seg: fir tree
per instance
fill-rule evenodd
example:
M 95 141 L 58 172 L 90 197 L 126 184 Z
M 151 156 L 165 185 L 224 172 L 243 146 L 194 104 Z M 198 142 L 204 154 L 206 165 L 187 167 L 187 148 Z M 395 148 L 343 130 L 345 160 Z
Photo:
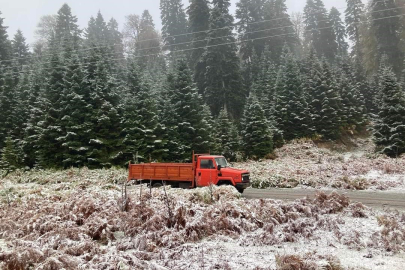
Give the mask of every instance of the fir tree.
M 15 88 L 15 83 L 17 75 L 13 70 L 7 67 L 0 65 L 0 106 L 1 110 L 0 119 L 0 149 L 4 147 L 4 142 L 7 134 L 9 134 L 13 129 L 15 121 L 16 121 L 14 112 L 17 107 L 17 102 Z
M 159 65 L 160 61 L 163 61 L 163 57 L 160 44 L 161 40 L 160 36 L 158 32 L 155 27 L 152 17 L 147 9 L 142 14 L 139 24 L 139 31 L 135 45 L 135 52 L 137 56 L 137 63 L 140 68 L 146 68 L 151 69 L 157 65 Z
M 246 94 L 243 88 L 238 57 L 236 53 L 237 49 L 232 31 L 233 27 L 233 17 L 229 13 L 229 8 L 230 4 L 229 0 L 214 0 L 210 18 L 210 30 L 208 35 L 209 39 L 207 51 L 204 55 L 204 60 L 206 67 L 205 78 L 204 97 L 207 104 L 211 109 L 214 116 L 218 115 L 221 108 L 227 106 L 231 115 L 238 120 L 241 114 L 239 108 L 243 107 Z M 221 45 L 219 44 L 232 43 L 227 45 Z
M 75 52 L 71 54 L 65 55 L 66 63 L 66 70 L 63 75 L 63 92 L 61 100 L 61 122 L 63 133 L 60 139 L 62 144 L 63 158 L 62 162 L 65 168 L 72 166 L 77 167 L 82 167 L 87 165 L 87 160 L 86 155 L 89 150 L 90 133 L 92 126 L 90 121 L 92 114 L 92 109 L 89 103 L 90 101 L 90 94 L 84 71 L 78 56 Z
M 264 112 L 255 96 L 251 94 L 246 103 L 244 110 L 242 124 L 241 122 L 242 130 L 242 146 L 244 153 L 247 158 L 262 158 L 273 151 L 273 146 L 272 135 L 270 129 L 269 124 L 265 117 Z
M 109 167 L 119 162 L 122 158 L 122 142 L 119 137 L 121 130 L 120 116 L 121 112 L 120 100 L 118 93 L 119 84 L 115 77 L 111 76 L 109 72 L 110 69 L 108 59 L 102 58 L 100 54 L 95 54 L 93 59 L 98 59 L 95 66 L 88 64 L 86 74 L 91 92 L 90 101 L 93 111 L 91 119 L 93 132 L 91 133 L 90 144 L 88 155 L 88 160 L 90 167 Z
M 134 61 L 132 61 L 129 66 L 128 81 L 128 91 L 127 89 L 128 96 L 125 101 L 123 130 L 125 134 L 125 138 L 123 144 L 126 148 L 125 152 L 135 156 L 136 152 L 145 161 L 152 159 L 162 160 L 162 154 L 160 150 L 162 149 L 162 141 L 158 132 L 159 127 L 157 111 L 155 102 L 152 98 L 150 91 L 149 86 L 143 82 L 140 77 L 140 71 Z
M 357 74 L 353 66 L 348 57 L 343 57 L 339 64 L 339 66 L 336 71 L 337 85 L 340 90 L 341 102 L 342 108 L 342 126 L 361 127 L 365 125 L 367 117 L 365 112 L 367 112 L 366 105 L 366 100 L 362 93 L 365 89 L 363 88 L 367 87 L 367 82 L 365 78 L 358 79 L 359 74 Z M 372 94 L 367 89 L 368 95 Z
M 237 31 L 241 40 L 249 40 L 246 42 L 242 42 L 240 50 L 240 54 L 243 60 L 247 60 L 253 56 L 253 52 L 257 52 L 260 56 L 265 46 L 266 39 L 256 39 L 266 36 L 267 34 L 264 30 L 266 29 L 266 25 L 261 22 L 264 20 L 264 7 L 265 1 L 259 0 L 240 0 L 236 5 L 237 8 L 235 17 L 238 21 Z
M 338 49 L 337 48 L 336 38 L 331 24 L 328 18 L 328 15 L 323 3 L 322 0 L 308 0 L 304 9 L 305 25 L 306 34 L 305 35 L 306 43 L 313 47 L 319 56 L 325 56 L 329 61 L 333 61 Z
M 4 170 L 8 173 L 9 172 L 15 171 L 17 169 L 22 167 L 21 158 L 21 156 L 16 148 L 16 146 L 12 138 L 13 137 L 8 136 L 5 141 L 5 145 L 1 151 L 0 168 L 0 169 Z
M 317 128 L 318 133 L 322 135 L 324 138 L 333 140 L 338 138 L 340 134 L 341 118 L 340 96 L 337 87 L 336 82 L 333 77 L 329 66 L 325 59 L 324 59 L 322 63 L 322 67 L 321 84 L 319 90 L 320 93 L 319 98 L 321 102 L 320 115 L 319 122 L 315 124 Z
M 43 112 L 43 119 L 37 124 L 41 130 L 38 140 L 38 165 L 44 168 L 58 168 L 62 166 L 63 155 L 60 138 L 63 134 L 60 121 L 61 117 L 61 103 L 60 103 L 63 92 L 63 71 L 60 66 L 61 66 L 62 62 L 60 57 L 56 40 L 52 40 L 50 46 L 52 51 L 49 60 L 49 65 L 47 67 L 50 71 L 48 76 L 45 79 L 44 89 L 42 99 L 42 103 L 40 108 Z
M 171 94 L 171 103 L 174 109 L 177 120 L 179 139 L 184 147 L 184 154 L 183 159 L 187 159 L 189 157 L 192 150 L 202 153 L 208 152 L 210 147 L 210 138 L 205 129 L 209 127 L 203 122 L 212 116 L 203 114 L 203 109 L 202 102 L 192 81 L 191 72 L 189 69 L 185 60 L 180 60 L 177 64 L 175 75 L 171 83 L 170 96 Z
M 191 46 L 192 50 L 190 56 L 190 66 L 194 72 L 194 81 L 199 89 L 199 93 L 203 94 L 204 88 L 204 76 L 206 67 L 202 57 L 205 50 L 204 47 L 207 43 L 207 33 L 209 29 L 209 21 L 210 11 L 207 0 L 191 0 L 187 11 L 189 18 L 189 30 L 192 34 L 192 42 Z
M 402 89 L 397 81 L 396 77 L 391 68 L 385 67 L 383 66 L 380 70 L 381 75 L 380 86 L 381 91 L 380 94 L 380 105 L 378 111 L 378 116 L 375 122 L 373 134 L 374 136 L 374 140 L 378 149 L 389 156 L 396 157 L 405 152 L 405 94 L 403 89 Z
M 11 50 L 11 44 L 9 40 L 8 39 L 7 29 L 8 27 L 3 25 L 4 18 L 1 18 L 0 16 L 0 61 L 8 60 L 10 58 Z M 0 11 L 0 15 L 1 17 L 1 13 Z
M 280 69 L 280 77 L 277 83 L 277 98 L 275 114 L 276 117 L 277 127 L 283 131 L 284 138 L 288 140 L 309 136 L 313 133 L 310 126 L 309 111 L 302 88 L 302 83 L 299 68 L 294 56 L 286 46 L 282 58 L 282 65 Z
M 165 152 L 163 156 L 163 160 L 170 161 L 180 161 L 188 154 L 185 148 L 180 137 L 178 128 L 179 118 L 175 109 L 171 102 L 171 96 L 166 93 L 165 98 L 162 105 L 162 109 L 160 115 L 160 122 L 164 127 L 163 138 L 162 138 L 165 145 Z
M 77 23 L 77 16 L 72 15 L 71 8 L 65 3 L 59 10 L 56 16 L 55 35 L 55 42 L 63 46 L 63 47 L 78 48 L 80 40 L 80 36 L 81 32 Z
M 400 48 L 400 39 L 399 35 L 400 29 L 400 22 L 398 16 L 400 12 L 394 0 L 381 1 L 379 0 L 371 0 L 371 14 L 372 20 L 371 27 L 375 35 L 377 46 L 378 57 L 377 61 L 381 59 L 385 54 L 389 64 L 393 66 L 394 72 L 398 75 L 400 74 L 403 60 L 403 54 Z
M 360 127 L 364 125 L 365 121 L 365 110 L 364 99 L 356 85 L 343 73 L 342 73 L 339 81 L 338 86 L 340 90 L 340 94 L 342 101 L 342 125 L 346 127 Z
M 30 56 L 29 47 L 27 43 L 26 45 L 26 40 L 21 31 L 22 30 L 18 30 L 14 37 L 12 41 L 12 55 L 18 62 L 21 70 L 23 65 L 29 64 L 28 63 L 28 57 Z
M 15 87 L 14 92 L 14 96 L 13 98 L 15 102 L 15 107 L 12 112 L 13 124 L 11 135 L 15 140 L 19 147 L 22 139 L 23 139 L 24 129 L 25 124 L 29 118 L 29 98 L 30 94 L 29 89 L 29 81 L 30 69 L 28 66 L 23 68 L 23 69 L 19 76 L 18 83 Z
M 229 160 L 236 160 L 236 153 L 239 149 L 239 141 L 235 126 L 229 118 L 226 108 L 221 110 L 217 120 L 217 129 L 219 141 L 221 155 L 223 155 Z
M 42 66 L 38 63 L 34 63 L 31 68 L 31 71 L 29 75 L 28 90 L 26 94 L 28 100 L 28 104 L 27 109 L 28 116 L 24 125 L 24 134 L 22 143 L 22 147 L 24 154 L 24 164 L 31 168 L 37 165 L 38 161 L 38 145 L 39 137 L 41 133 L 41 129 L 39 125 L 43 117 L 42 105 L 44 104 L 43 99 L 43 75 Z
M 99 12 L 98 11 L 96 18 L 92 17 L 90 19 L 88 23 L 88 27 L 86 28 L 85 33 L 86 40 L 85 42 L 88 47 L 94 47 L 99 46 L 99 52 L 104 53 L 108 52 L 108 48 L 106 47 L 108 39 L 107 36 L 108 36 L 107 31 L 108 33 L 107 25 L 101 13 Z
M 329 13 L 329 20 L 334 32 L 334 35 L 336 39 L 335 41 L 337 45 L 337 54 L 340 55 L 347 55 L 349 46 L 347 42 L 346 43 L 346 38 L 347 36 L 345 27 L 341 19 L 341 13 L 334 7 L 333 6 Z
M 362 20 L 364 5 L 361 0 L 346 0 L 347 6 L 345 13 L 345 21 L 347 28 L 347 34 L 349 38 L 353 44 L 352 54 L 357 58 L 359 58 L 361 63 L 362 55 L 360 45 L 360 39 L 361 37 L 360 24 Z
M 113 59 L 119 60 L 121 61 L 115 61 L 123 63 L 124 53 L 123 37 L 122 34 L 119 29 L 118 22 L 113 18 L 112 17 L 108 23 L 107 22 L 106 29 L 106 36 L 107 42 L 111 51 L 111 53 L 110 57 Z
M 182 50 L 188 47 L 188 44 L 183 44 L 188 41 L 187 28 L 187 23 L 186 14 L 181 0 L 160 0 L 160 6 L 162 25 L 162 32 L 163 42 L 166 47 L 172 54 L 177 51 Z M 184 55 L 180 52 L 176 57 L 181 57 Z

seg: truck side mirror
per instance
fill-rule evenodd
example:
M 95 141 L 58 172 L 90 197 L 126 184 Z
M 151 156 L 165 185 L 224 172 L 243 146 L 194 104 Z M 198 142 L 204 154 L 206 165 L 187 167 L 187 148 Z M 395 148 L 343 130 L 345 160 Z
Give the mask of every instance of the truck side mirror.
M 217 166 L 218 171 L 220 171 L 222 168 L 222 166 L 220 165 Z

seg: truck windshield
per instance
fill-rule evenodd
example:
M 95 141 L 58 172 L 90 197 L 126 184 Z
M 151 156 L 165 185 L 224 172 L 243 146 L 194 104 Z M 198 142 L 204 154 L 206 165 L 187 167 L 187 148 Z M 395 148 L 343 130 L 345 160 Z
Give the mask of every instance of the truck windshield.
M 218 165 L 216 166 L 221 165 L 222 168 L 224 168 L 228 167 L 226 159 L 223 157 L 219 157 L 221 158 L 215 158 L 215 160 L 217 164 Z

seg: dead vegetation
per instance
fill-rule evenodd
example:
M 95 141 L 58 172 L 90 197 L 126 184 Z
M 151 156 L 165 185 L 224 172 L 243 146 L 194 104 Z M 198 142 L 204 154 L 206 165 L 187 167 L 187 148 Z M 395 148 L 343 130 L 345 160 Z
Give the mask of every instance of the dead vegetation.
M 130 186 L 127 190 L 127 198 L 123 205 L 123 190 L 110 179 L 103 178 L 104 171 L 92 171 L 86 176 L 83 170 L 71 170 L 67 177 L 71 182 L 61 177 L 58 181 L 50 180 L 54 172 L 43 172 L 49 180 L 45 186 L 39 178 L 34 182 L 26 182 L 11 173 L 6 180 L 9 186 L 13 184 L 19 195 L 10 201 L 10 208 L 7 201 L 0 202 L 0 239 L 6 243 L 6 249 L 0 247 L 0 269 L 110 269 L 152 269 L 156 266 L 175 269 L 190 269 L 190 265 L 185 264 L 191 254 L 201 254 L 201 250 L 194 250 L 195 245 L 204 248 L 206 241 L 235 241 L 238 246 L 249 249 L 256 246 L 277 246 L 324 241 L 327 247 L 329 243 L 355 249 L 369 247 L 368 241 L 372 247 L 385 252 L 399 252 L 403 250 L 403 219 L 393 221 L 387 217 L 380 218 L 381 229 L 377 226 L 377 218 L 361 204 L 351 204 L 347 197 L 334 193 L 329 194 L 319 193 L 313 198 L 305 198 L 288 203 L 266 199 L 252 200 L 242 199 L 234 188 L 225 186 L 190 190 L 173 189 L 168 186 L 149 190 L 144 186 Z M 326 257 L 295 258 L 279 256 L 280 269 L 295 269 L 297 265 L 303 269 L 317 260 L 327 261 Z M 231 269 L 236 269 L 231 261 L 211 263 L 211 258 L 205 258 L 204 263 L 206 270 L 215 266 Z M 356 229 L 357 234 L 348 228 L 353 227 L 354 222 L 364 224 L 375 222 L 375 229 L 367 233 L 365 225 Z M 320 269 L 341 269 L 331 263 L 327 268 L 325 263 Z M 194 267 L 201 267 L 201 258 L 196 256 Z M 109 173 L 114 177 L 120 178 L 120 173 Z M 274 267 L 277 259 L 272 255 Z M 23 179 L 30 178 L 20 174 Z M 83 183 L 78 181 L 84 177 Z
M 295 141 L 276 150 L 277 159 L 273 159 L 258 161 L 249 161 L 235 164 L 239 168 L 248 169 L 251 173 L 252 185 L 256 188 L 270 188 L 274 187 L 285 188 L 293 188 L 299 185 L 317 188 L 324 187 L 341 189 L 358 190 L 372 189 L 383 190 L 405 187 L 405 156 L 395 159 L 389 158 L 385 156 L 374 154 L 373 149 L 373 145 L 370 139 L 359 139 L 355 142 L 359 145 L 347 152 L 337 147 L 329 147 L 335 150 L 318 147 L 315 143 L 310 140 L 303 140 Z

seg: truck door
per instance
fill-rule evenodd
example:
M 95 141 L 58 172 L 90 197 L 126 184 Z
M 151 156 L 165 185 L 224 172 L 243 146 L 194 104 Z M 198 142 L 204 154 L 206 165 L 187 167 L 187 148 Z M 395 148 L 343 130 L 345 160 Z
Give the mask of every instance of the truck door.
M 198 162 L 199 162 L 197 169 L 197 186 L 200 187 L 208 186 L 211 184 L 216 184 L 217 182 L 217 171 L 215 167 L 213 159 L 204 158 L 200 158 Z

